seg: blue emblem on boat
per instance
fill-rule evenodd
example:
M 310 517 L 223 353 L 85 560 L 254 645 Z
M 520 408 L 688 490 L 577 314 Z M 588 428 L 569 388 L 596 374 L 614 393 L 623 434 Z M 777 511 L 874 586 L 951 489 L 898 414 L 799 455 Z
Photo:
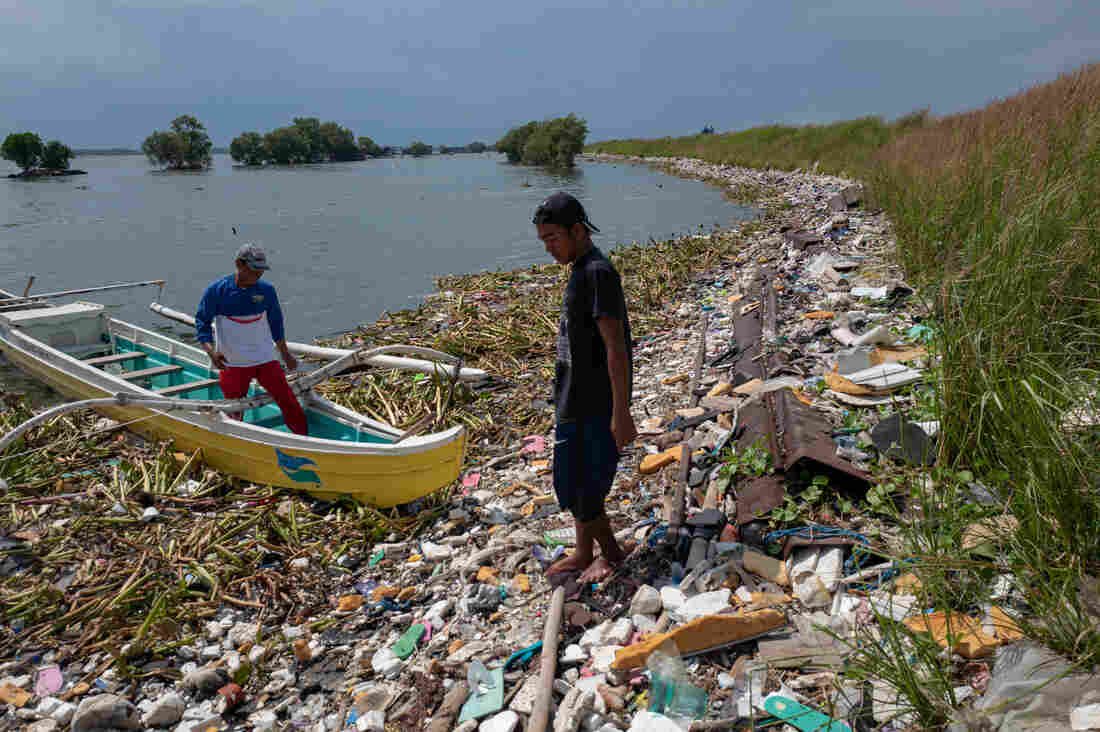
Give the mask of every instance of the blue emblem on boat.
M 274 448 L 279 466 L 287 477 L 296 482 L 313 483 L 320 485 L 321 481 L 317 474 L 311 470 L 304 469 L 304 466 L 309 465 L 317 466 L 315 462 L 308 458 L 298 457 L 285 454 L 277 448 Z

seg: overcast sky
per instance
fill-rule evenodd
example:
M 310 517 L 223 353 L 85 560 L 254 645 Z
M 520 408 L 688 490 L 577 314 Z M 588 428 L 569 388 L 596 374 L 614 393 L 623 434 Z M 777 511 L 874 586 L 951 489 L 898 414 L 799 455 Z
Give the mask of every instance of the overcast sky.
M 573 112 L 589 121 L 589 140 L 691 134 L 709 123 L 722 132 L 771 123 L 825 122 L 874 114 L 890 119 L 927 105 L 937 116 L 976 107 L 1100 59 L 1100 3 L 1096 0 L 884 0 L 677 2 L 577 2 L 506 0 L 432 2 L 428 0 L 258 0 L 254 2 L 187 0 L 0 0 L 0 135 L 28 129 L 77 147 L 138 146 L 146 135 L 183 113 L 196 114 L 220 146 L 244 130 L 267 131 L 301 115 L 336 121 L 383 144 L 493 142 L 514 124 Z

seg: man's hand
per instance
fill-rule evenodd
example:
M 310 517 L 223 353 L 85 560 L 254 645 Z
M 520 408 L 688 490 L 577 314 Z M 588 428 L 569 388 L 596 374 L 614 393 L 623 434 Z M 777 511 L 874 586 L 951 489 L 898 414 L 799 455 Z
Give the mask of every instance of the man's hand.
M 205 348 L 211 360 L 213 367 L 220 370 L 227 368 L 227 363 L 225 355 L 221 352 L 216 350 L 211 346 Z
M 275 345 L 282 357 L 287 371 L 295 371 L 298 367 L 298 361 L 291 352 L 288 347 L 285 340 L 279 340 Z
M 618 450 L 621 451 L 624 447 L 632 442 L 638 435 L 632 415 L 629 411 L 624 411 L 626 412 L 613 414 L 611 426 L 612 433 Z

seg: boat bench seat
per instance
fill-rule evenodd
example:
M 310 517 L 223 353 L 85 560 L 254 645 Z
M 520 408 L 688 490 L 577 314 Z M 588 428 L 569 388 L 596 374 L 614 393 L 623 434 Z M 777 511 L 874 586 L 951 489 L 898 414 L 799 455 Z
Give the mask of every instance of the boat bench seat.
M 183 393 L 189 391 L 216 386 L 220 383 L 218 379 L 206 379 L 173 386 L 163 387 L 152 389 L 158 393 L 167 396 Z
M 87 359 L 84 362 L 88 364 L 97 366 L 111 364 L 131 360 L 141 359 L 146 357 L 146 353 L 139 351 L 127 351 L 105 356 Z
M 150 368 L 120 373 L 120 377 L 127 380 L 135 380 L 158 375 L 178 372 L 183 370 L 182 365 L 164 365 Z

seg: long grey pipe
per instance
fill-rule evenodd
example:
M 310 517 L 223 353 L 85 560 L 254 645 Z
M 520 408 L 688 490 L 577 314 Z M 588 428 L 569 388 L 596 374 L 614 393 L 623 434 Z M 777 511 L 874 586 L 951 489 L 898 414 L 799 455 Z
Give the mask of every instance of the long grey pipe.
M 382 368 L 392 368 L 402 370 L 410 370 L 430 374 L 439 372 L 453 379 L 455 365 L 435 363 L 440 360 L 447 361 L 457 364 L 458 360 L 455 356 L 431 349 L 421 349 L 420 353 L 428 360 L 385 356 L 371 357 L 370 365 Z M 288 349 L 296 355 L 328 360 L 341 358 L 354 351 L 292 342 L 287 342 Z M 155 302 L 148 305 L 152 311 L 174 321 L 195 327 L 194 317 Z M 488 373 L 481 369 L 462 367 L 459 371 L 459 379 L 464 382 L 477 382 L 488 378 Z

